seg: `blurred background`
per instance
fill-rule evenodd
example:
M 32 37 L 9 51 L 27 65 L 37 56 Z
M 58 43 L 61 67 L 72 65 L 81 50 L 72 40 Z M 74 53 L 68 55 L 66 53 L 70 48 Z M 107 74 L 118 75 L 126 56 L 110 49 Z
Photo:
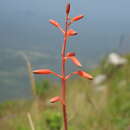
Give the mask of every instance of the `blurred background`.
M 78 106 L 82 99 L 88 102 L 81 104 L 80 112 L 74 112 L 81 117 L 85 115 L 81 112 L 85 110 L 84 106 L 89 107 L 86 115 L 90 113 L 99 113 L 90 120 L 85 116 L 83 121 L 78 124 L 82 127 L 74 127 L 78 120 L 72 117 L 72 122 L 70 130 L 76 129 L 77 128 L 81 130 L 92 129 L 102 130 L 106 129 L 110 130 L 129 129 L 129 119 L 123 120 L 124 117 L 128 118 L 129 113 L 128 110 L 130 106 L 128 102 L 130 98 L 130 94 L 128 86 L 129 81 L 128 77 L 130 76 L 129 70 L 130 54 L 129 55 L 130 47 L 130 5 L 130 0 L 82 0 L 78 1 L 70 0 L 71 6 L 71 17 L 73 17 L 81 14 L 85 15 L 84 19 L 73 24 L 72 28 L 78 32 L 77 36 L 70 38 L 68 45 L 68 51 L 76 52 L 78 58 L 81 62 L 83 66 L 83 70 L 87 71 L 94 75 L 95 79 L 93 82 L 89 82 L 79 79 L 77 84 L 74 77 L 70 82 L 72 82 L 72 88 L 69 93 L 73 92 L 74 88 L 77 93 L 76 94 L 79 101 L 77 104 Z M 34 81 L 34 77 L 31 76 L 31 69 L 48 68 L 60 73 L 60 53 L 63 41 L 63 37 L 59 30 L 50 25 L 48 21 L 50 19 L 56 19 L 64 28 L 65 4 L 65 0 L 57 0 L 53 1 L 45 0 L 0 0 L 0 88 L 1 118 L 3 121 L 0 126 L 4 130 L 24 130 L 28 129 L 25 119 L 21 117 L 19 122 L 25 121 L 25 126 L 20 126 L 18 122 L 18 127 L 13 126 L 16 118 L 12 122 L 8 121 L 6 122 L 4 118 L 11 114 L 11 120 L 13 111 L 16 115 L 18 114 L 14 112 L 24 107 L 25 113 L 30 110 L 30 106 L 35 106 L 33 111 L 39 111 L 39 103 L 40 105 L 40 110 L 43 106 L 40 99 L 44 100 L 44 104 L 46 104 L 46 99 L 59 92 L 60 87 L 56 87 L 56 92 L 53 92 L 54 88 L 49 86 L 59 86 L 58 80 L 50 76 L 36 76 Z M 34 120 L 39 119 L 40 123 L 37 121 L 38 130 L 44 129 L 49 130 L 60 130 L 61 126 L 54 127 L 60 120 L 60 116 L 57 111 L 57 107 L 45 105 L 49 110 L 43 111 L 43 115 L 50 116 L 48 111 L 51 109 L 56 107 L 56 113 L 52 113 L 52 119 L 46 119 L 49 127 L 41 127 L 41 118 L 43 117 L 34 117 Z M 94 103 L 91 100 L 91 96 L 95 103 L 97 98 L 105 100 L 100 102 L 107 102 L 107 108 L 112 108 L 112 114 L 110 114 L 108 109 L 101 108 L 105 106 L 100 105 L 94 110 L 90 110 Z M 36 91 L 38 98 L 33 104 L 34 97 L 32 93 L 32 85 L 40 88 Z M 67 65 L 67 71 L 73 71 L 78 68 L 75 68 L 70 61 Z M 107 100 L 110 91 L 119 95 Z M 126 106 L 120 109 L 119 116 L 117 113 L 118 106 Z M 102 109 L 107 116 L 101 117 L 100 115 Z M 107 115 L 116 116 L 119 118 L 117 120 L 110 117 Z M 102 119 L 109 120 L 111 121 L 101 123 Z M 101 93 L 97 95 L 96 86 Z M 71 112 L 72 107 L 77 107 L 75 102 L 70 109 Z M 121 111 L 125 111 L 125 115 L 120 115 Z M 118 89 L 124 85 L 123 90 Z M 52 125 L 53 119 L 56 123 Z M 77 85 L 77 89 L 73 87 L 75 85 Z M 69 101 L 71 104 L 71 95 Z M 88 98 L 87 92 L 90 93 Z M 20 99 L 21 103 L 17 104 Z M 96 94 L 96 98 L 92 96 Z M 9 107 L 11 111 L 7 111 Z M 101 94 L 105 97 L 100 97 Z M 87 88 L 80 88 L 85 86 Z M 74 92 L 71 94 L 75 96 Z M 108 88 L 112 88 L 109 91 Z M 51 90 L 52 94 L 49 94 Z M 16 108 L 12 107 L 16 105 Z M 88 123 L 90 125 L 84 125 Z M 125 99 L 126 105 L 124 102 Z

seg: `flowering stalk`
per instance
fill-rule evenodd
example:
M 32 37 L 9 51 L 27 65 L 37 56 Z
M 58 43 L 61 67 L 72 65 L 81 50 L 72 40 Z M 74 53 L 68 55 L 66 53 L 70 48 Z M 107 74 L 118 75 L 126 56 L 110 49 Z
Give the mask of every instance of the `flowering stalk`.
M 61 79 L 61 92 L 60 96 L 53 97 L 50 101 L 51 103 L 60 102 L 62 106 L 64 122 L 64 130 L 68 130 L 67 115 L 67 108 L 66 99 L 66 80 L 68 79 L 75 74 L 79 75 L 81 77 L 91 80 L 94 78 L 89 74 L 81 70 L 76 71 L 71 73 L 67 75 L 66 74 L 65 64 L 69 58 L 72 62 L 76 65 L 81 67 L 82 66 L 78 59 L 76 58 L 76 54 L 74 52 L 70 52 L 66 53 L 66 49 L 67 41 L 69 37 L 77 35 L 78 33 L 72 29 L 70 29 L 70 25 L 75 22 L 83 18 L 85 16 L 81 15 L 77 16 L 71 19 L 69 15 L 70 13 L 70 3 L 67 3 L 66 6 L 66 12 L 65 23 L 65 27 L 63 30 L 60 24 L 56 21 L 51 19 L 49 21 L 52 25 L 60 30 L 64 36 L 64 40 L 61 52 L 61 75 L 60 75 L 49 69 L 44 69 L 34 70 L 33 73 L 36 74 L 42 74 L 40 75 L 47 74 L 52 74 L 56 76 Z
M 68 128 L 67 121 L 67 117 L 66 102 L 66 81 L 65 76 L 66 78 L 65 71 L 65 55 L 66 47 L 68 36 L 67 37 L 68 25 L 68 17 L 70 9 L 70 5 L 71 4 L 67 3 L 66 8 L 66 15 L 65 24 L 65 28 L 64 41 L 61 54 L 62 60 L 61 67 L 61 71 L 63 78 L 61 80 L 62 84 L 61 93 L 62 99 L 64 100 L 65 104 L 62 104 L 63 113 L 64 121 L 64 129 L 67 130 Z

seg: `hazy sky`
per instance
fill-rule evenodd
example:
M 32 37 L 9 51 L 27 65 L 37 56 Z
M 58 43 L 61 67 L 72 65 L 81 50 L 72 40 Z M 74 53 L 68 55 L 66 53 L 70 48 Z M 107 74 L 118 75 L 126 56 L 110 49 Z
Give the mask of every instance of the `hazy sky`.
M 48 20 L 50 18 L 58 20 L 61 23 L 64 19 L 64 6 L 65 0 L 0 0 L 0 47 L 14 47 L 19 48 L 23 47 L 28 48 L 33 45 L 42 46 L 43 43 L 47 43 L 47 47 L 51 45 L 54 40 L 55 42 L 55 47 L 53 42 L 53 47 L 56 48 L 60 45 L 58 43 L 62 42 L 62 38 L 54 38 L 60 36 L 59 32 L 55 29 L 49 25 Z M 116 47 L 119 42 L 120 35 L 125 35 L 125 42 L 127 43 L 130 39 L 129 40 L 130 34 L 130 0 L 70 0 L 72 8 L 71 15 L 74 16 L 81 14 L 83 14 L 86 16 L 83 21 L 78 22 L 73 26 L 76 31 L 80 33 L 79 37 L 75 37 L 76 40 L 71 40 L 77 43 L 72 47 L 80 49 L 88 49 L 88 52 L 100 53 L 102 51 L 112 48 Z M 78 42 L 82 43 L 80 47 Z M 84 54 L 85 52 L 87 50 L 84 50 Z
M 89 65 L 94 62 L 100 58 L 108 52 L 119 49 L 125 51 L 130 51 L 130 0 L 70 0 L 71 4 L 71 16 L 75 16 L 77 15 L 84 14 L 85 18 L 80 21 L 75 23 L 73 27 L 79 34 L 78 36 L 74 37 L 69 40 L 68 48 L 75 52 L 83 65 L 88 68 Z M 61 45 L 63 41 L 63 38 L 58 30 L 48 23 L 48 19 L 56 19 L 60 23 L 64 22 L 65 11 L 64 6 L 65 8 L 65 0 L 0 0 L 0 51 L 4 48 L 11 48 L 20 50 L 27 49 L 35 51 L 36 53 L 39 52 L 47 53 L 54 56 L 59 57 L 59 51 L 61 51 Z M 8 83 L 4 87 L 2 84 L 3 90 L 1 89 L 0 100 L 4 92 L 8 96 L 16 95 L 13 93 L 21 93 L 24 97 L 23 93 L 26 89 L 21 87 L 18 91 L 18 86 L 10 92 L 10 82 L 13 83 L 11 80 L 4 80 Z M 13 70 L 9 67 L 11 63 L 1 65 L 7 66 L 8 70 Z M 9 54 L 7 54 L 7 59 L 13 63 Z M 4 56 L 0 55 L 1 64 L 3 62 Z M 121 40 L 124 44 L 119 47 L 119 46 Z M 45 61 L 44 63 L 50 64 L 51 67 L 53 67 L 49 62 Z M 11 79 L 12 78 L 7 77 L 6 79 Z M 59 65 L 56 62 L 55 65 Z M 17 75 L 19 78 L 19 72 Z M 16 50 L 12 52 L 17 52 Z M 7 85 L 9 82 L 9 86 Z M 23 81 L 23 79 L 20 80 Z

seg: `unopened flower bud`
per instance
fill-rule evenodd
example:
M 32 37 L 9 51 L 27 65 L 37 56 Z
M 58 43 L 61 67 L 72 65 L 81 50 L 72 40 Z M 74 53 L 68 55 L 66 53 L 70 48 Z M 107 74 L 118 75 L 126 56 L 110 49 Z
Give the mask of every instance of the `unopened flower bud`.
M 67 3 L 66 8 L 66 14 L 68 15 L 70 11 L 70 3 Z

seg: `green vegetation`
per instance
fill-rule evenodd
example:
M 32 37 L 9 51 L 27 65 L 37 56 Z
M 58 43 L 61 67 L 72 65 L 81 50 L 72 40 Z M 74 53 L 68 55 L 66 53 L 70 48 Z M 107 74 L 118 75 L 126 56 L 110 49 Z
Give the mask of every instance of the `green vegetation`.
M 108 77 L 101 85 L 95 86 L 91 81 L 87 82 L 82 78 L 70 80 L 68 82 L 68 93 L 67 100 L 69 105 L 68 110 L 69 130 L 128 130 L 130 123 L 130 89 L 129 85 L 130 81 L 130 68 L 129 70 L 130 62 L 130 54 L 125 56 L 128 60 L 127 64 L 123 65 L 124 66 L 115 67 L 111 65 L 106 64 L 106 61 L 102 62 L 102 63 L 98 68 L 93 71 L 93 75 L 95 76 L 104 72 Z M 62 122 L 62 110 L 60 110 L 60 103 L 55 104 L 51 104 L 47 101 L 54 96 L 58 96 L 59 90 L 58 83 L 54 85 L 47 80 L 43 80 L 43 82 L 38 82 L 36 88 L 37 86 L 36 92 L 37 91 L 38 96 L 30 101 L 13 101 L 6 103 L 0 104 L 0 128 L 3 130 L 31 130 L 27 116 L 27 112 L 31 113 L 32 120 L 36 130 L 62 130 L 63 125 Z

